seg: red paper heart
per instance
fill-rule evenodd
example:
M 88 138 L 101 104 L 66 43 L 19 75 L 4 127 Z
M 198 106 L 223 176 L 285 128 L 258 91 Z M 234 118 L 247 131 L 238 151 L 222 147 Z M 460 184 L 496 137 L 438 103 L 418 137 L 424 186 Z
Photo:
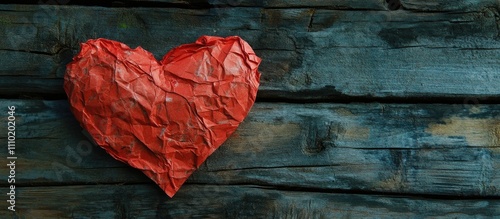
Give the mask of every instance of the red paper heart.
M 260 76 L 257 70 L 260 60 L 249 45 L 240 38 L 235 36 L 226 38 L 202 36 L 195 43 L 182 45 L 172 50 L 158 62 L 152 54 L 139 47 L 134 50 L 119 42 L 103 39 L 90 40 L 82 44 L 80 52 L 67 67 L 64 88 L 68 96 L 72 111 L 76 118 L 98 144 L 116 159 L 126 163 L 142 171 L 172 197 L 189 176 L 232 134 L 247 115 L 255 100 Z

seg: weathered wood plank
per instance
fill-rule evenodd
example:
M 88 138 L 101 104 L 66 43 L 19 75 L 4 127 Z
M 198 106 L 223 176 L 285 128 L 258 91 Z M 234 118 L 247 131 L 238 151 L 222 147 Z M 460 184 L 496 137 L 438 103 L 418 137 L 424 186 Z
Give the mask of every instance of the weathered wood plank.
M 475 11 L 483 9 L 488 7 L 497 8 L 500 6 L 500 2 L 497 0 L 457 0 L 453 1 L 445 0 L 401 0 L 401 3 L 405 9 L 409 10 L 426 11 Z
M 289 186 L 306 189 L 345 190 L 415 194 L 462 196 L 500 196 L 500 105 L 460 105 L 416 104 L 405 105 L 389 104 L 295 104 L 257 103 L 246 120 L 226 143 L 210 157 L 200 169 L 189 179 L 189 183 L 223 184 L 245 184 L 279 186 Z M 17 106 L 17 126 L 18 182 L 23 185 L 96 184 L 105 183 L 142 183 L 150 181 L 140 173 L 111 158 L 101 149 L 89 142 L 69 111 L 66 101 L 20 100 L 2 100 L 0 104 L 0 109 L 6 109 L 9 104 Z M 0 138 L 6 138 L 6 131 L 4 125 L 0 129 Z M 5 151 L 0 151 L 0 156 L 7 156 Z M 0 173 L 0 178 L 5 178 L 7 173 Z
M 5 211 L 1 211 L 0 216 L 4 218 L 277 218 L 389 218 L 487 218 L 500 215 L 500 200 L 450 200 L 419 198 L 400 196 L 341 194 L 314 192 L 287 191 L 241 185 L 237 186 L 216 186 L 188 185 L 171 199 L 153 185 L 105 185 L 83 186 L 36 187 L 19 188 L 15 215 Z
M 65 66 L 78 49 L 79 43 L 90 38 L 103 37 L 122 41 L 133 47 L 140 45 L 154 53 L 158 58 L 176 45 L 191 42 L 201 35 L 240 35 L 252 45 L 263 59 L 260 70 L 263 74 L 259 96 L 266 98 L 312 99 L 334 99 L 354 97 L 407 98 L 433 97 L 458 98 L 476 97 L 493 99 L 500 95 L 500 78 L 497 71 L 500 67 L 500 46 L 498 22 L 498 10 L 494 8 L 483 8 L 478 11 L 449 13 L 444 12 L 418 13 L 401 10 L 393 11 L 322 10 L 309 8 L 277 9 L 244 7 L 200 9 L 196 10 L 165 8 L 113 8 L 66 6 L 42 6 L 0 5 L 0 37 L 7 40 L 0 41 L 0 78 L 16 76 L 29 76 L 34 80 L 23 84 L 35 83 L 32 89 L 24 89 L 15 83 L 2 87 L 2 94 L 9 93 L 10 89 L 30 93 L 58 92 L 62 94 L 62 84 L 48 83 L 42 87 L 43 81 L 63 78 Z M 93 21 L 95 17 L 99 17 L 99 21 Z
M 225 7 L 229 6 L 233 7 L 237 6 L 242 7 L 255 7 L 278 8 L 309 7 L 354 10 L 358 9 L 369 10 L 385 10 L 389 9 L 387 1 L 367 0 L 303 0 L 269 0 L 265 1 L 245 0 L 123 0 L 119 1 L 100 1 L 99 4 L 114 3 L 110 6 L 135 6 L 148 5 L 148 3 L 160 3 L 156 5 L 172 6 L 200 8 L 205 7 Z M 427 11 L 470 11 L 479 10 L 488 7 L 498 7 L 500 3 L 496 0 L 457 0 L 453 1 L 445 0 L 429 0 L 425 1 L 419 0 L 401 0 L 399 1 L 392 1 L 402 5 L 404 10 Z M 98 2 L 87 3 L 89 1 L 68 0 L 48 1 L 40 1 L 32 0 L 32 4 L 57 4 L 61 5 L 72 4 L 94 4 Z
M 333 9 L 345 9 L 349 10 L 353 9 L 372 10 L 385 10 L 387 5 L 384 1 L 372 0 L 301 0 L 237 0 L 141 0 L 101 1 L 66 0 L 49 1 L 51 0 L 42 1 L 30 0 L 34 4 L 44 4 L 73 5 L 98 5 L 124 7 L 142 7 L 146 6 L 165 7 L 205 8 L 214 7 L 254 7 L 277 8 L 311 7 L 327 7 Z

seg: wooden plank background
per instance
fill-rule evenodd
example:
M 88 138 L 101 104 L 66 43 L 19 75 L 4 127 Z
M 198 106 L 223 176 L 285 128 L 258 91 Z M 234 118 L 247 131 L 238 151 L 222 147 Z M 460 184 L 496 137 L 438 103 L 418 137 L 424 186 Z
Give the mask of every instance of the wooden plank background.
M 402 0 L 391 5 L 381 0 L 307 0 L 303 1 L 195 0 L 78 1 L 52 0 L 18 4 L 14 1 L 0 2 L 0 109 L 16 105 L 18 158 L 16 179 L 17 197 L 16 213 L 0 210 L 0 218 L 324 218 L 350 217 L 417 218 L 471 218 L 500 216 L 500 42 L 500 1 L 496 0 Z M 239 35 L 249 42 L 263 59 L 261 67 L 262 83 L 257 102 L 246 120 L 223 146 L 210 157 L 173 199 L 169 198 L 143 174 L 113 159 L 101 149 L 90 142 L 71 114 L 62 86 L 65 66 L 79 49 L 79 43 L 91 38 L 103 37 L 121 41 L 132 47 L 140 46 L 150 51 L 158 58 L 177 45 L 191 42 L 203 34 L 224 36 Z M 7 132 L 4 124 L 0 129 L 0 139 L 4 142 Z M 7 179 L 7 169 L 1 168 L 0 179 Z M 0 150 L 0 157 L 7 157 L 7 150 Z M 8 186 L 7 180 L 0 180 L 0 187 Z M 6 123 L 7 116 L 0 116 L 0 121 Z
M 206 9 L 152 8 L 119 8 L 64 6 L 0 5 L 2 27 L 0 37 L 7 39 L 0 42 L 0 55 L 6 59 L 0 67 L 1 83 L 1 93 L 6 95 L 33 94 L 62 94 L 62 78 L 66 65 L 77 51 L 80 43 L 90 38 L 103 37 L 119 40 L 133 47 L 140 45 L 154 54 L 159 58 L 174 46 L 193 41 L 202 34 L 213 35 L 240 35 L 250 43 L 264 60 L 261 69 L 263 75 L 259 98 L 268 98 L 339 100 L 377 97 L 382 98 L 472 98 L 493 99 L 498 97 L 500 78 L 497 74 L 499 42 L 498 10 L 486 2 L 472 11 L 447 12 L 454 9 L 445 7 L 443 11 L 419 12 L 403 10 L 386 11 L 376 7 L 355 10 L 342 7 L 357 7 L 355 0 L 352 6 L 340 6 L 336 9 L 310 8 L 217 7 Z M 409 4 L 413 9 L 417 6 L 411 0 Z

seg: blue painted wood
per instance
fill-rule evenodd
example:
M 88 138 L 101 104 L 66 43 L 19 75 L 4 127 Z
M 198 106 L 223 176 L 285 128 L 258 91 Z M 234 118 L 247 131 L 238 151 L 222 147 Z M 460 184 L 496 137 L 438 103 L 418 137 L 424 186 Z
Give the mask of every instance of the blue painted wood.
M 0 4 L 0 97 L 14 99 L 0 99 L 0 110 L 11 104 L 17 106 L 18 201 L 16 214 L 0 211 L 0 218 L 159 218 L 197 217 L 232 218 L 249 217 L 258 218 L 381 217 L 385 218 L 430 217 L 494 217 L 499 215 L 500 177 L 500 108 L 497 104 L 500 91 L 500 45 L 499 0 L 420 1 L 412 0 L 369 1 L 319 0 L 289 1 L 211 0 L 124 0 L 110 2 L 56 1 L 57 5 L 47 5 L 50 1 L 32 1 L 40 5 L 18 5 Z M 240 35 L 250 43 L 262 59 L 262 85 L 258 95 L 263 102 L 258 102 L 239 129 L 189 180 L 174 198 L 170 199 L 143 174 L 115 160 L 87 139 L 69 111 L 62 87 L 65 66 L 78 51 L 79 43 L 91 38 L 104 37 L 125 42 L 132 47 L 141 46 L 160 57 L 174 46 L 193 41 L 202 34 L 227 36 Z M 0 138 L 6 139 L 6 126 L 0 126 Z M 1 171 L 0 178 L 6 179 L 8 173 Z M 110 7 L 89 7 L 89 3 Z M 7 157 L 6 150 L 0 150 L 0 156 Z M 450 104 L 425 104 L 425 102 L 438 102 Z M 0 181 L 0 186 L 7 186 L 7 181 Z M 301 103 L 279 103 L 290 100 Z M 372 101 L 393 102 L 377 104 Z M 313 103 L 319 100 L 331 103 Z
M 487 197 L 500 195 L 499 185 L 500 181 L 500 132 L 500 105 L 374 104 L 305 104 L 257 103 L 246 120 L 223 146 L 221 146 L 187 182 L 197 184 L 249 184 L 261 186 L 292 187 L 304 189 L 316 189 L 407 194 Z M 106 184 L 113 183 L 146 183 L 150 181 L 139 172 L 113 159 L 100 148 L 92 144 L 85 136 L 70 112 L 66 101 L 20 100 L 1 100 L 0 109 L 13 105 L 17 107 L 18 128 L 17 133 L 20 172 L 17 177 L 22 185 Z M 0 138 L 6 138 L 6 127 L 0 127 Z M 0 178 L 6 178 L 8 173 L 0 173 Z M 0 186 L 8 183 L 0 181 Z
M 1 211 L 0 215 L 4 218 L 14 217 L 23 218 L 283 218 L 391 218 L 493 218 L 500 215 L 500 201 L 495 199 L 487 200 L 474 200 L 462 199 L 452 200 L 402 196 L 398 197 L 390 195 L 371 195 L 293 191 L 285 189 L 276 190 L 271 188 L 242 185 L 234 186 L 221 185 L 217 186 L 207 185 L 188 185 L 171 199 L 164 195 L 161 190 L 154 185 L 146 185 L 116 185 L 41 187 L 30 187 L 18 189 L 25 197 L 20 204 L 15 217 L 5 211 Z
M 439 11 L 431 13 L 402 10 L 390 11 L 386 10 L 372 11 L 347 9 L 335 10 L 316 8 L 299 8 L 218 7 L 207 9 L 147 8 L 115 8 L 68 6 L 22 6 L 0 5 L 3 12 L 0 16 L 0 35 L 7 39 L 0 42 L 0 52 L 4 54 L 0 60 L 0 77 L 7 81 L 0 89 L 0 94 L 11 95 L 22 93 L 51 95 L 56 94 L 63 95 L 62 80 L 52 81 L 62 78 L 67 63 L 78 50 L 79 44 L 90 38 L 103 37 L 121 41 L 133 47 L 141 46 L 160 57 L 172 48 L 180 44 L 192 42 L 201 35 L 239 35 L 248 41 L 263 59 L 261 67 L 262 81 L 259 97 L 270 99 L 324 100 L 333 101 L 337 100 L 348 101 L 352 98 L 378 100 L 385 98 L 400 101 L 405 98 L 424 99 L 452 98 L 459 101 L 470 98 L 495 100 L 500 93 L 498 70 L 500 66 L 500 46 L 498 22 L 498 8 L 490 7 L 491 2 L 463 4 L 455 9 L 442 2 L 425 4 L 408 1 L 401 3 L 413 9 L 431 10 L 429 5 L 436 4 L 444 10 L 458 10 L 469 6 L 475 10 L 451 13 Z M 24 81 L 23 76 L 28 76 L 39 81 Z M 91 21 L 98 16 L 99 21 L 82 23 L 82 20 Z M 17 77 L 23 86 L 14 85 Z

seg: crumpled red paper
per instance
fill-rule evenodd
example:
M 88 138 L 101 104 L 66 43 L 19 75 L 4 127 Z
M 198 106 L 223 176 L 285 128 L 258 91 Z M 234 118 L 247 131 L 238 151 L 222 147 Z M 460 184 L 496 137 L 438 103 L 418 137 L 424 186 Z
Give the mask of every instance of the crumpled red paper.
M 191 174 L 232 134 L 247 115 L 255 101 L 258 88 L 260 75 L 258 69 L 261 59 L 257 57 L 248 43 L 236 36 L 224 38 L 209 36 L 201 36 L 195 43 L 182 45 L 166 54 L 161 61 L 157 61 L 153 55 L 140 47 L 133 49 L 119 42 L 105 39 L 92 39 L 81 45 L 81 50 L 67 67 L 64 88 L 68 96 L 72 111 L 76 118 L 98 145 L 105 149 L 112 157 L 140 170 L 159 185 L 171 198 Z

